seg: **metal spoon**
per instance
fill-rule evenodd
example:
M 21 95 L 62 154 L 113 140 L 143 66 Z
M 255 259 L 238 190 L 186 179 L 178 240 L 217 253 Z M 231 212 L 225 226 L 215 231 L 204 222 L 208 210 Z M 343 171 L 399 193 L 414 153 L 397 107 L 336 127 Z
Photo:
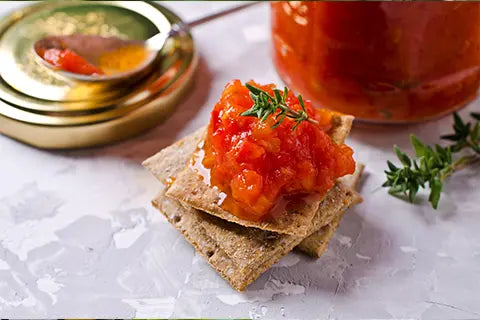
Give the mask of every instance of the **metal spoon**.
M 129 79 L 147 69 L 152 63 L 169 38 L 187 32 L 193 27 L 260 3 L 260 1 L 255 1 L 214 13 L 188 23 L 180 23 L 171 25 L 171 29 L 167 31 L 158 33 L 145 41 L 125 40 L 114 36 L 110 37 L 104 37 L 96 35 L 78 34 L 46 37 L 34 42 L 33 49 L 38 62 L 49 68 L 54 70 L 62 75 L 75 80 L 90 82 L 117 82 L 123 79 Z M 135 45 L 143 45 L 148 53 L 147 58 L 138 66 L 135 69 L 124 72 L 107 75 L 83 75 L 61 70 L 43 59 L 40 55 L 41 49 L 53 49 L 51 48 L 63 49 L 68 48 L 84 58 L 90 63 L 97 66 L 100 57 L 106 53 L 126 46 Z

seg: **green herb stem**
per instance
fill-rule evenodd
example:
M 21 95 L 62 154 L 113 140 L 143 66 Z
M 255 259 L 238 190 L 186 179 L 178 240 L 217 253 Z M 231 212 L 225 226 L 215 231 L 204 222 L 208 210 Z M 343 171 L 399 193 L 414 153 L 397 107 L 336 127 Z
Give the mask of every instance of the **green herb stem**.
M 445 170 L 440 177 L 441 181 L 445 180 L 447 178 L 453 174 L 453 173 L 461 170 L 467 167 L 480 159 L 477 156 L 473 155 L 467 155 L 469 156 L 464 156 L 460 158 L 454 162 Z
M 431 202 L 433 208 L 437 208 L 443 186 L 443 181 L 449 177 L 455 172 L 462 169 L 475 162 L 480 160 L 480 114 L 476 113 L 472 113 L 472 117 L 477 121 L 474 123 L 466 123 L 454 112 L 454 133 L 440 137 L 446 140 L 452 141 L 452 144 L 446 147 L 435 145 L 433 149 L 431 146 L 426 145 L 413 135 L 410 136 L 411 143 L 416 153 L 416 159 L 412 159 L 402 151 L 398 147 L 394 146 L 394 150 L 403 167 L 397 167 L 392 162 L 387 161 L 388 168 L 385 172 L 387 179 L 382 186 L 389 187 L 389 193 L 393 195 L 402 194 L 408 197 L 409 202 L 413 202 L 419 189 L 424 188 L 428 185 L 430 189 L 429 202 Z M 453 159 L 453 155 L 467 148 L 470 154 L 464 155 L 455 160 Z
M 244 85 L 248 88 L 250 96 L 254 102 L 253 106 L 248 110 L 242 113 L 241 116 L 250 116 L 259 118 L 263 123 L 270 115 L 274 116 L 276 121 L 272 128 L 276 128 L 282 123 L 285 118 L 291 118 L 295 123 L 291 130 L 295 130 L 301 122 L 306 121 L 318 125 L 318 121 L 309 117 L 306 111 L 303 99 L 301 95 L 297 96 L 302 110 L 298 111 L 292 109 L 285 103 L 288 96 L 288 89 L 285 87 L 283 91 L 274 88 L 274 97 L 264 90 L 263 90 L 247 83 Z
M 298 119 L 304 117 L 305 117 L 304 121 L 305 120 L 309 122 L 317 125 L 319 124 L 317 120 L 313 119 L 303 112 L 298 112 L 290 108 L 286 105 L 282 104 L 279 104 L 278 107 L 281 111 L 282 112 L 286 113 L 288 118 L 289 117 L 294 119 Z

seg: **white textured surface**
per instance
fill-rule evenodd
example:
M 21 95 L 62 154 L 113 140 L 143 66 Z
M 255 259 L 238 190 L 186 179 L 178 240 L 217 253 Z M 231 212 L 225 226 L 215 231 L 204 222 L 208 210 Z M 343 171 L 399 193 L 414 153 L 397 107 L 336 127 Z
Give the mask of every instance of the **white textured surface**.
M 449 131 L 451 118 L 418 126 L 383 129 L 364 129 L 356 127 L 349 141 L 356 151 L 356 158 L 368 164 L 361 191 L 366 201 L 346 214 L 338 231 L 323 257 L 317 261 L 294 252 L 270 269 L 244 293 L 236 293 L 150 205 L 159 183 L 139 165 L 142 160 L 206 123 L 210 111 L 226 82 L 234 78 L 280 83 L 269 57 L 268 6 L 262 5 L 239 14 L 197 28 L 194 33 L 202 57 L 195 88 L 169 122 L 137 138 L 105 148 L 71 152 L 51 152 L 36 150 L 0 135 L 0 317 L 41 318 L 62 317 L 203 317 L 302 318 L 476 318 L 480 317 L 480 207 L 478 200 L 480 187 L 479 166 L 455 175 L 448 184 L 437 213 L 426 204 L 412 205 L 388 196 L 381 186 L 385 161 L 393 158 L 392 143 L 408 148 L 408 132 L 413 132 L 428 142 L 436 142 L 439 134 Z M 167 3 L 185 18 L 194 18 L 230 3 L 180 3 Z M 0 14 L 20 4 L 2 2 Z M 478 100 L 461 114 L 480 109 Z

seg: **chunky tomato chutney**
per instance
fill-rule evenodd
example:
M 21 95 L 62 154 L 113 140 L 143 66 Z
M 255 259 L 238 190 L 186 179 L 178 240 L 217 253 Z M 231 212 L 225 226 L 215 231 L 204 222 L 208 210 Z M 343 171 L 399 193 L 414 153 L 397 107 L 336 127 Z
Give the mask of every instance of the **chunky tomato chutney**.
M 314 193 L 322 196 L 333 187 L 337 178 L 353 173 L 355 168 L 352 149 L 344 144 L 336 145 L 327 133 L 331 126 L 333 112 L 314 108 L 308 100 L 304 102 L 307 115 L 319 123 L 304 121 L 293 130 L 295 122 L 287 117 L 277 127 L 272 128 L 276 121 L 272 114 L 263 122 L 255 117 L 240 116 L 254 104 L 247 88 L 238 80 L 234 80 L 227 84 L 221 98 L 212 111 L 206 138 L 201 150 L 204 155 L 202 161 L 203 167 L 209 170 L 211 185 L 220 189 L 226 196 L 221 206 L 229 212 L 244 219 L 259 221 L 268 218 L 271 210 L 280 199 L 285 196 L 310 194 Z M 298 99 L 291 91 L 285 100 L 288 107 L 297 111 L 302 110 Z M 274 85 L 259 85 L 252 82 L 249 83 L 273 95 Z
M 50 49 L 38 48 L 35 49 L 38 55 L 47 62 L 57 69 L 77 74 L 93 76 L 102 75 L 111 75 L 131 71 L 139 67 L 148 58 L 149 52 L 145 47 L 137 44 L 124 46 L 102 53 L 98 58 L 95 65 L 91 63 L 84 57 L 72 50 L 66 47 L 66 44 L 61 43 L 62 48 L 48 48 Z
M 64 49 L 50 48 L 52 49 L 38 50 L 37 48 L 37 53 L 47 62 L 59 69 L 70 72 L 83 75 L 99 75 L 103 74 L 102 70 L 89 63 L 86 59 L 69 49 Z

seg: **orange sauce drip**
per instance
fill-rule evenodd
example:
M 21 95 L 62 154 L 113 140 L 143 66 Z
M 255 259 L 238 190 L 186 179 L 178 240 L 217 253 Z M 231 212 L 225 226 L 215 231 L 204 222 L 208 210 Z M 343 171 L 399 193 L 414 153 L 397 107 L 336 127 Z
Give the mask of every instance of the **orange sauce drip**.
M 85 59 L 79 55 L 72 51 L 68 49 L 56 49 L 52 48 L 52 49 L 41 50 L 37 50 L 37 53 L 46 61 L 55 67 L 62 70 L 78 74 L 85 75 L 102 75 L 103 71 L 91 64 Z
M 172 176 L 168 178 L 167 177 L 166 183 L 167 189 L 171 187 L 171 185 L 175 182 L 176 178 Z

